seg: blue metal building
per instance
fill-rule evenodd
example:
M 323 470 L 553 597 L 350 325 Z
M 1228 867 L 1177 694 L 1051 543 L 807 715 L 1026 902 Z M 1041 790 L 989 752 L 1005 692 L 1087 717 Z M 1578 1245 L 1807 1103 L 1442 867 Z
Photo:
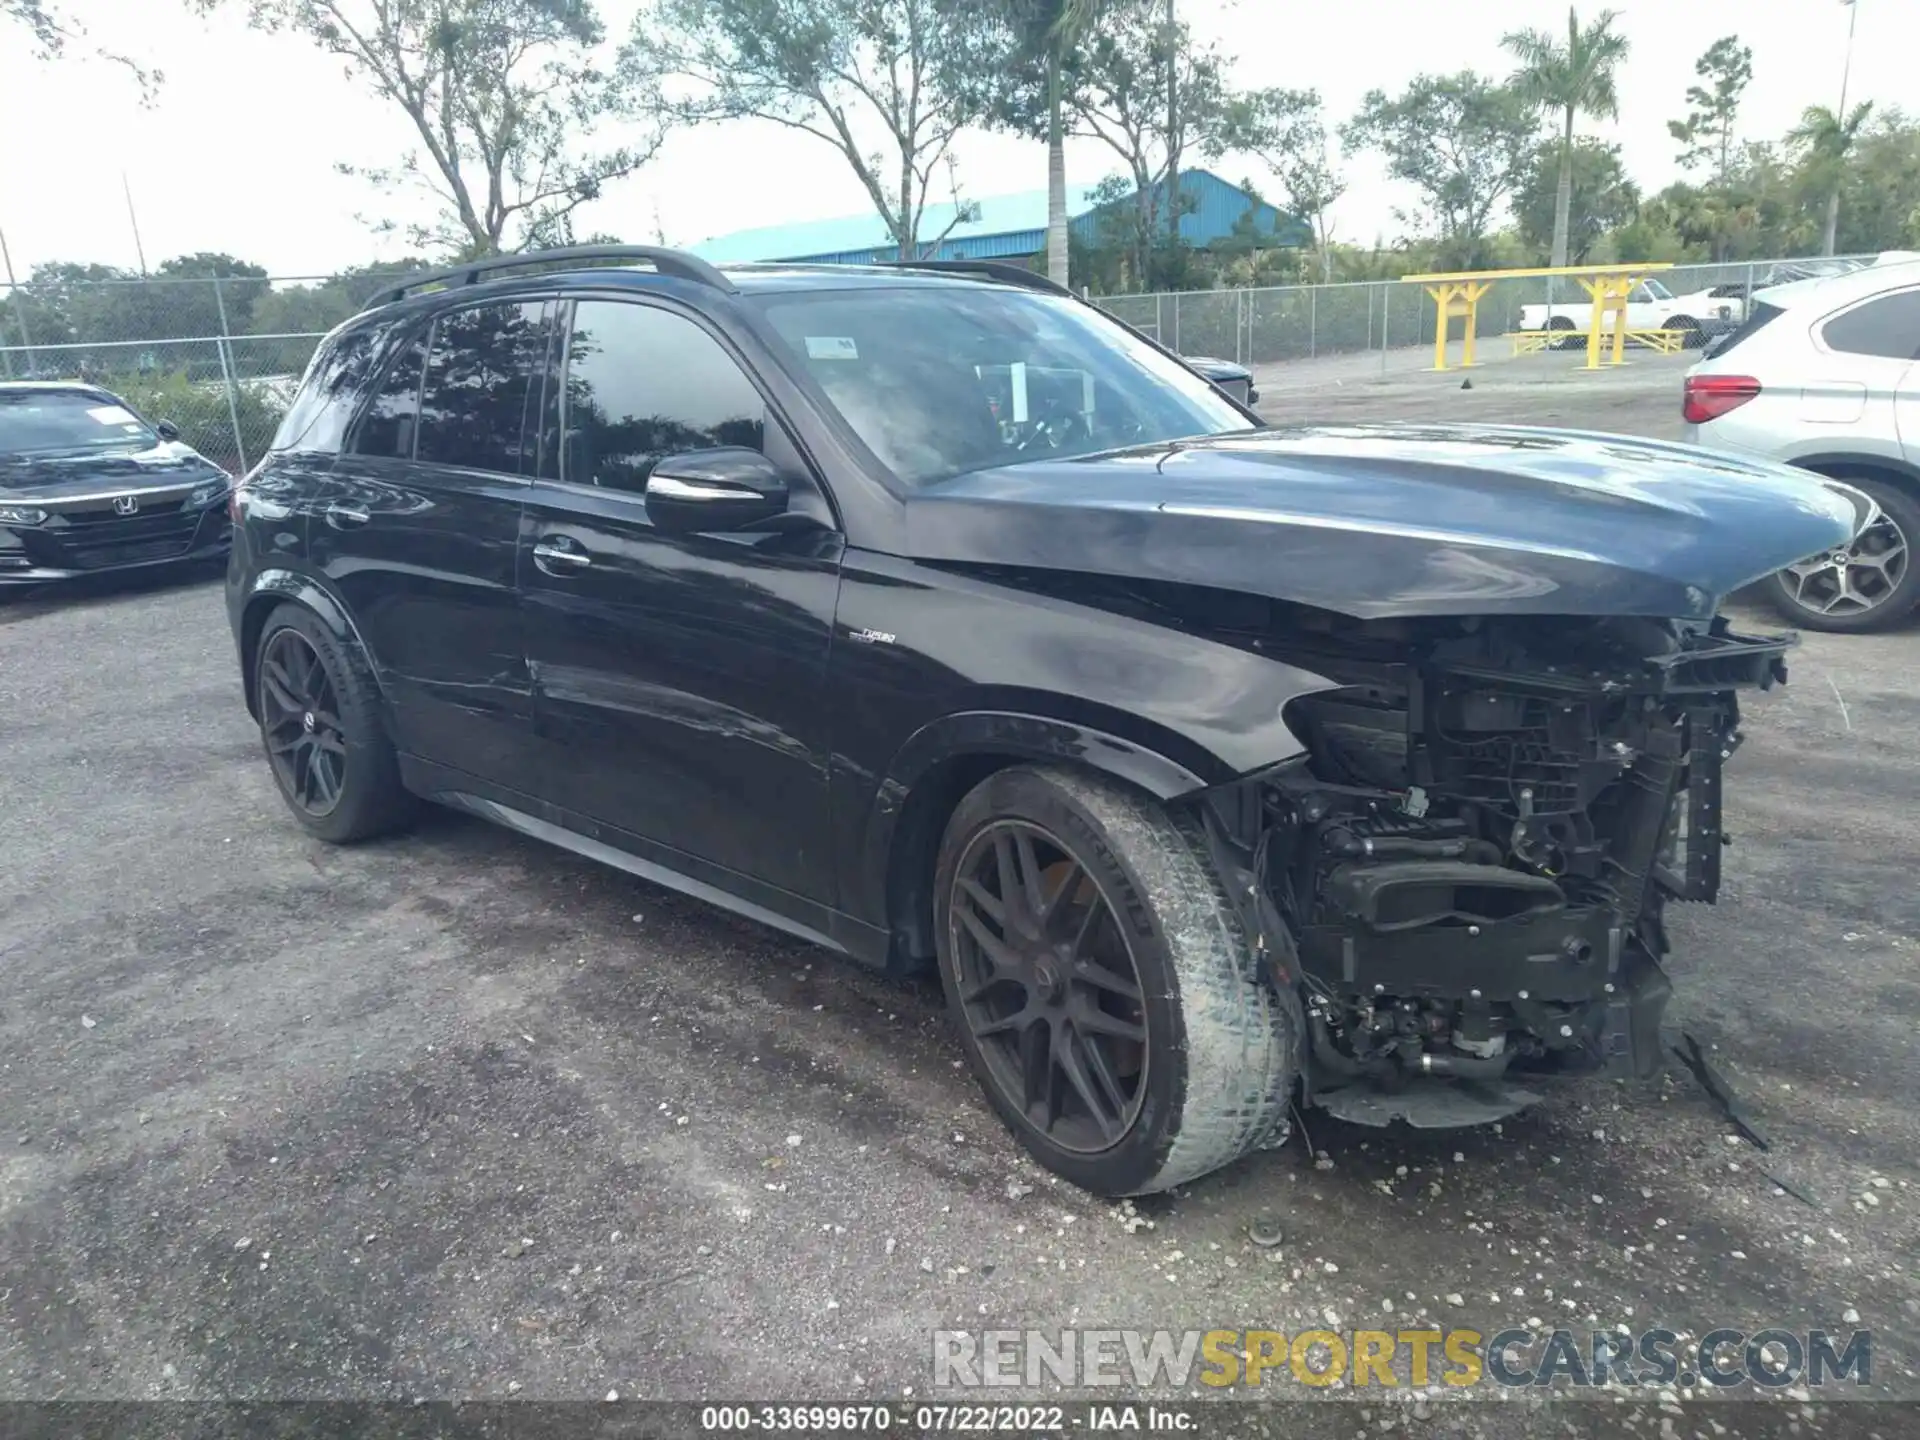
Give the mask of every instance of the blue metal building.
M 876 214 L 745 230 L 686 247 L 693 253 L 715 263 L 765 261 L 862 264 L 897 259 L 899 249 Z M 923 258 L 984 259 L 1032 256 L 1044 250 L 1047 204 L 1045 190 L 982 199 L 976 217 L 954 224 L 954 204 L 928 205 L 919 230 L 927 244 L 945 232 L 936 257 L 931 251 Z M 1181 240 L 1194 248 L 1207 248 L 1227 237 L 1251 210 L 1255 232 L 1281 246 L 1301 246 L 1309 241 L 1306 226 L 1206 170 L 1192 169 L 1182 172 L 1181 187 L 1191 204 L 1178 220 Z M 1096 206 L 1093 187 L 1069 187 L 1070 226 L 1081 243 L 1097 244 L 1104 215 L 1132 203 L 1130 198 Z

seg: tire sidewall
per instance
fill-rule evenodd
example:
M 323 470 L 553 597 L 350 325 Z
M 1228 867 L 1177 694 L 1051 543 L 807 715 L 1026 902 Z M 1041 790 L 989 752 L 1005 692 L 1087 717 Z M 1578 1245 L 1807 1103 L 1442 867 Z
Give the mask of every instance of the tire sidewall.
M 1920 603 L 1920 544 L 1920 501 L 1908 490 L 1875 478 L 1842 473 L 1827 477 L 1869 493 L 1900 531 L 1907 546 L 1907 571 L 1889 601 L 1866 612 L 1845 616 L 1827 616 L 1805 609 L 1795 599 L 1784 571 L 1771 575 L 1766 583 L 1768 595 L 1781 614 L 1803 628 L 1828 633 L 1865 633 L 1888 628 L 1909 617 Z
M 303 607 L 289 604 L 277 608 L 263 626 L 252 662 L 256 695 L 264 695 L 263 660 L 274 638 L 290 629 L 300 635 L 314 650 L 329 677 L 342 727 L 344 752 L 340 801 L 325 815 L 314 815 L 286 791 L 277 769 L 271 764 L 263 700 L 258 728 L 276 791 L 299 823 L 318 838 L 341 842 L 366 830 L 368 807 L 380 798 L 369 793 L 379 774 L 385 735 L 366 733 L 366 705 L 358 690 L 359 681 L 335 637 L 318 617 Z
M 1031 770 L 1002 770 L 965 798 L 955 812 L 937 860 L 934 896 L 936 950 L 943 990 L 971 1070 L 1004 1123 L 1043 1167 L 1098 1194 L 1125 1194 L 1145 1186 L 1160 1172 L 1179 1128 L 1186 1097 L 1186 1034 L 1177 977 L 1166 940 L 1138 879 L 1108 839 L 1100 824 L 1071 798 Z M 1130 945 L 1141 987 L 1148 1034 L 1146 1094 L 1126 1137 L 1108 1150 L 1090 1155 L 1056 1146 L 1002 1091 L 987 1065 L 958 996 L 954 966 L 951 895 L 958 863 L 980 830 L 997 821 L 1018 819 L 1038 825 L 1070 848 L 1100 889 Z

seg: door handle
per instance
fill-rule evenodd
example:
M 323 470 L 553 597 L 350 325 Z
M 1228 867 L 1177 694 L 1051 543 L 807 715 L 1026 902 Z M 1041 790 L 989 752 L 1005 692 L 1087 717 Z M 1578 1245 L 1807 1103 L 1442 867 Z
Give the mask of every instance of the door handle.
M 559 573 L 555 567 L 561 571 L 588 567 L 592 562 L 590 556 L 568 539 L 543 540 L 535 545 L 532 552 L 537 566 L 545 573 L 554 574 Z
M 334 504 L 328 506 L 325 512 L 327 522 L 335 529 L 348 529 L 367 524 L 371 518 L 368 511 L 347 505 Z

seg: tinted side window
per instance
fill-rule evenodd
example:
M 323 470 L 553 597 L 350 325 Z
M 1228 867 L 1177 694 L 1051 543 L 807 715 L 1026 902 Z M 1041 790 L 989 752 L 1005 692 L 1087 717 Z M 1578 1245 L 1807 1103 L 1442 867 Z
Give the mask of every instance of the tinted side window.
M 427 350 L 424 333 L 416 333 L 399 347 L 373 390 L 349 446 L 354 454 L 378 457 L 408 459 L 413 457 L 423 373 Z
M 639 492 L 659 459 L 690 451 L 720 447 L 763 448 L 767 416 L 763 400 L 751 381 L 716 340 L 684 317 L 643 305 L 610 301 L 582 301 L 575 308 L 568 350 L 565 408 L 568 478 L 574 482 Z
M 315 353 L 294 401 L 278 429 L 270 448 L 275 451 L 333 451 L 338 450 L 374 369 L 386 331 L 374 325 L 342 335 Z
M 1908 360 L 1920 358 L 1920 290 L 1910 290 L 1878 297 L 1827 322 L 1822 333 L 1828 348 L 1839 352 Z
M 529 457 L 537 442 L 537 418 L 528 413 L 537 408 L 546 340 L 542 301 L 490 305 L 446 313 L 435 321 L 419 409 L 417 459 L 423 462 L 514 474 L 531 473 L 531 464 L 523 466 L 523 444 Z

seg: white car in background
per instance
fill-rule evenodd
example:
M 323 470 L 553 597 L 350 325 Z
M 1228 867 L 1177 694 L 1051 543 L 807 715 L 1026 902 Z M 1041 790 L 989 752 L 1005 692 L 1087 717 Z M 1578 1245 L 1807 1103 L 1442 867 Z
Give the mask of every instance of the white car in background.
M 1638 283 L 1628 295 L 1626 318 L 1628 330 L 1672 330 L 1684 332 L 1684 346 L 1692 348 L 1744 321 L 1747 303 L 1744 284 L 1725 284 L 1674 296 L 1658 279 L 1649 278 Z M 1583 295 L 1568 301 L 1522 305 L 1518 327 L 1522 331 L 1585 331 L 1591 323 L 1592 303 Z
M 1682 398 L 1688 440 L 1697 445 L 1790 463 L 1844 482 L 1860 493 L 1861 525 L 1852 544 L 1789 567 L 1767 582 L 1773 601 L 1798 624 L 1818 631 L 1864 631 L 1885 628 L 1910 614 L 1920 602 L 1920 573 L 1913 561 L 1920 542 L 1920 261 L 1902 259 L 1756 292 L 1745 324 L 1712 346 L 1687 374 Z

